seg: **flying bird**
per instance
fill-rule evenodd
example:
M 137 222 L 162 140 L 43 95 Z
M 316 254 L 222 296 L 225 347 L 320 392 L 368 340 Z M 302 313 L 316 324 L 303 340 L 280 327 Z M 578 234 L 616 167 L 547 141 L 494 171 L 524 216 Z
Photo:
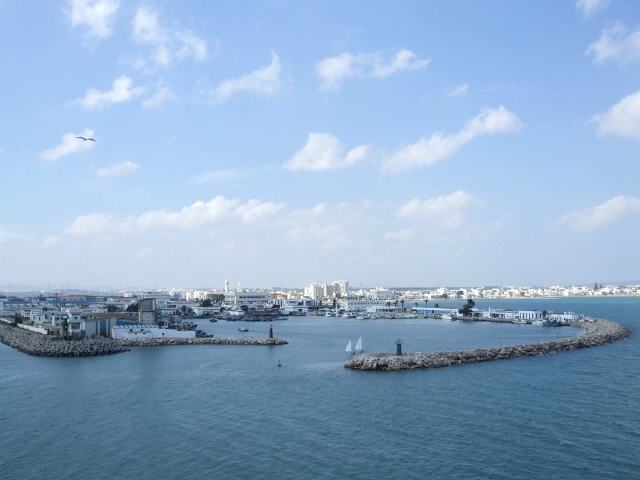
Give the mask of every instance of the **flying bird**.
M 77 136 L 74 138 L 80 139 L 84 141 L 93 141 L 94 143 L 96 142 L 94 138 L 92 138 L 81 136 Z

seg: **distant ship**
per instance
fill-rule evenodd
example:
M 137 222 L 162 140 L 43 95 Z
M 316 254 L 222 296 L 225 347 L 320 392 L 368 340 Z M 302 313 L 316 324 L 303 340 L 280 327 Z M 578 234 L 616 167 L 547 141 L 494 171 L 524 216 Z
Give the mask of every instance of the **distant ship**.
M 241 327 L 237 329 L 239 330 L 237 331 L 242 332 L 247 332 L 250 330 L 246 327 Z

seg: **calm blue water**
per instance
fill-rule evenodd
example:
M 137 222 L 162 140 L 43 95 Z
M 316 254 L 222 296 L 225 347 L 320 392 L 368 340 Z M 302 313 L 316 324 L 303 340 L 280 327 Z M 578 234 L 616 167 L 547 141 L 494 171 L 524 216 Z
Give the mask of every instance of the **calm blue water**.
M 80 359 L 32 358 L 0 344 L 0 479 L 134 478 L 139 479 L 263 478 L 504 479 L 640 479 L 640 298 L 477 302 L 481 305 L 577 311 L 622 322 L 635 331 L 631 338 L 615 344 L 576 352 L 432 370 L 391 373 L 355 372 L 342 368 L 346 340 L 362 335 L 368 351 L 393 351 L 396 337 L 401 336 L 407 350 L 444 350 L 542 340 L 570 334 L 570 330 L 523 326 L 416 320 L 367 321 L 302 317 L 273 324 L 277 334 L 291 341 L 284 347 L 177 346 L 142 349 L 115 356 Z M 238 335 L 238 323 L 202 323 L 211 333 Z M 263 335 L 268 325 L 251 323 L 249 335 Z M 275 367 L 279 358 L 285 366 Z

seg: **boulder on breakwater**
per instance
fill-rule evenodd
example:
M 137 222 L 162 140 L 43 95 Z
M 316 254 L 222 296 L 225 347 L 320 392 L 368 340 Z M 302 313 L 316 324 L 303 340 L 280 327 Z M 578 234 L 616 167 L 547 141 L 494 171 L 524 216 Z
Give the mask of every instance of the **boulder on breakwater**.
M 127 347 L 116 341 L 103 337 L 66 340 L 59 337 L 54 337 L 31 332 L 7 325 L 0 324 L 0 341 L 5 344 L 27 354 L 35 356 L 62 357 L 81 357 L 113 354 L 128 351 Z
M 447 352 L 418 352 L 399 355 L 377 353 L 360 355 L 346 362 L 344 366 L 351 369 L 381 371 L 393 371 L 422 368 L 437 368 L 462 364 L 540 355 L 561 351 L 566 351 L 592 347 L 619 340 L 631 334 L 626 327 L 612 321 L 597 319 L 599 320 L 572 322 L 570 326 L 581 328 L 585 331 L 577 336 L 564 339 L 528 344 L 497 347 Z
M 272 346 L 289 344 L 286 340 L 278 338 L 233 338 L 209 337 L 197 338 L 154 338 L 143 340 L 121 340 L 120 344 L 131 347 L 155 346 L 170 345 L 261 345 Z

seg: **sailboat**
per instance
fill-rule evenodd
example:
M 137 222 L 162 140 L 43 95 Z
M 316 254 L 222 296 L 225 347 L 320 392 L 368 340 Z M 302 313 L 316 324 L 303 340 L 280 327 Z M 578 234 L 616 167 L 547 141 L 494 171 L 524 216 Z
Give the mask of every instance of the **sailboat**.
M 345 352 L 351 354 L 355 353 L 354 352 L 352 345 L 351 339 L 350 339 L 345 349 Z
M 359 337 L 359 338 L 354 349 L 355 353 L 362 353 L 363 351 L 363 346 L 362 337 Z

